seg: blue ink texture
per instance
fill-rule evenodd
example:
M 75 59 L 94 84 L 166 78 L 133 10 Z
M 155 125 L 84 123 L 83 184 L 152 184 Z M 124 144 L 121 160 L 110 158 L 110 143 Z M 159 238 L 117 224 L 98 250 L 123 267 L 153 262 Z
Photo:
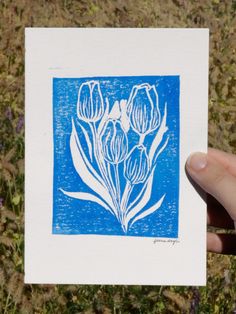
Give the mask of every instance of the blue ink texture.
M 53 234 L 88 234 L 178 238 L 179 162 L 179 76 L 140 76 L 138 77 L 103 77 L 81 78 L 53 78 L 53 131 L 54 153 L 53 206 Z

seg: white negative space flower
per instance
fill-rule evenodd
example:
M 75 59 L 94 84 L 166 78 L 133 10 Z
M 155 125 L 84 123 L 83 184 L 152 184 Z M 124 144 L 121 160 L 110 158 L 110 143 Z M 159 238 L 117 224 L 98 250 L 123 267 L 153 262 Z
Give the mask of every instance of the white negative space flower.
M 87 122 L 95 122 L 101 119 L 104 113 L 104 102 L 100 87 L 100 85 L 98 81 L 93 81 L 93 80 L 81 84 L 80 89 L 79 87 L 77 106 L 77 112 L 78 118 Z
M 155 87 L 153 84 L 152 86 L 147 83 L 144 83 L 140 85 L 135 85 L 132 90 L 127 104 L 127 112 L 130 120 L 130 124 L 133 130 L 140 135 L 145 135 L 155 130 L 160 124 L 160 114 L 158 100 L 158 95 Z

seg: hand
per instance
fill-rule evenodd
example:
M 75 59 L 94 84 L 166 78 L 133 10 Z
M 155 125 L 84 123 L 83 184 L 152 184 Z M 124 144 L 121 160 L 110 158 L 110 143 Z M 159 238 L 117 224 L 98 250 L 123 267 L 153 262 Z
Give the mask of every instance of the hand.
M 226 229 L 232 229 L 236 228 L 236 156 L 209 147 L 208 154 L 200 153 L 195 153 L 189 156 L 186 165 L 187 171 L 192 178 L 201 188 L 207 192 L 207 204 L 208 218 L 207 216 L 208 225 Z M 220 234 L 208 232 L 207 235 L 207 249 L 211 252 L 227 254 L 236 254 L 236 234 Z

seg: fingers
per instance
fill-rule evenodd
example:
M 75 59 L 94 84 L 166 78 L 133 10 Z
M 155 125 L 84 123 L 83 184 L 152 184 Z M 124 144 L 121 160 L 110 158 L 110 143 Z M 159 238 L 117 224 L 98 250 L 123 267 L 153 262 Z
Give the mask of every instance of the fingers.
M 209 252 L 227 254 L 236 254 L 236 244 L 235 246 L 236 240 L 236 235 L 234 234 L 222 234 L 208 233 L 207 236 L 207 249 Z
M 196 183 L 208 193 L 212 195 L 218 202 L 222 204 L 229 214 L 233 221 L 236 221 L 236 177 L 227 171 L 227 167 L 224 167 L 220 161 L 212 157 L 214 156 L 201 153 L 195 153 L 190 156 L 187 161 L 186 166 L 187 170 L 190 175 L 196 182 Z
M 236 155 L 228 153 L 212 148 L 208 148 L 208 155 L 212 157 L 223 165 L 227 170 L 230 173 L 234 176 L 236 176 Z
M 208 203 L 208 223 L 216 227 L 227 228 L 233 228 L 233 221 L 236 221 L 236 157 L 232 155 L 212 149 L 209 149 L 208 154 L 198 153 L 192 154 L 187 161 L 186 168 L 190 175 L 199 186 L 209 194 L 207 199 Z M 236 254 L 236 234 L 223 234 L 207 233 L 207 248 L 209 252 L 228 254 Z
M 212 196 L 208 194 L 207 197 L 207 223 L 209 226 L 213 226 L 219 228 L 230 229 L 234 229 L 234 225 L 233 221 L 230 216 L 222 205 Z

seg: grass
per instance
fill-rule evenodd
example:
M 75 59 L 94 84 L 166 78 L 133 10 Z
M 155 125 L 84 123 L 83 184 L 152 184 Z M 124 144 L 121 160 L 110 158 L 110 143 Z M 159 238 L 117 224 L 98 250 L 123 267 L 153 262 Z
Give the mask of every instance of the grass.
M 23 285 L 24 217 L 24 68 L 24 26 L 43 27 L 79 27 L 83 26 L 96 27 L 209 27 L 211 36 L 210 41 L 209 128 L 209 145 L 230 152 L 236 153 L 236 42 L 235 34 L 236 16 L 236 2 L 231 0 L 223 1 L 216 0 L 196 1 L 172 0 L 162 1 L 152 0 L 84 1 L 61 0 L 55 1 L 37 0 L 1 0 L 0 5 L 0 287 L 0 313 L 7 313 L 115 313 L 235 313 L 236 309 L 236 266 L 235 257 L 208 254 L 208 287 L 177 287 L 115 286 L 45 285 Z

